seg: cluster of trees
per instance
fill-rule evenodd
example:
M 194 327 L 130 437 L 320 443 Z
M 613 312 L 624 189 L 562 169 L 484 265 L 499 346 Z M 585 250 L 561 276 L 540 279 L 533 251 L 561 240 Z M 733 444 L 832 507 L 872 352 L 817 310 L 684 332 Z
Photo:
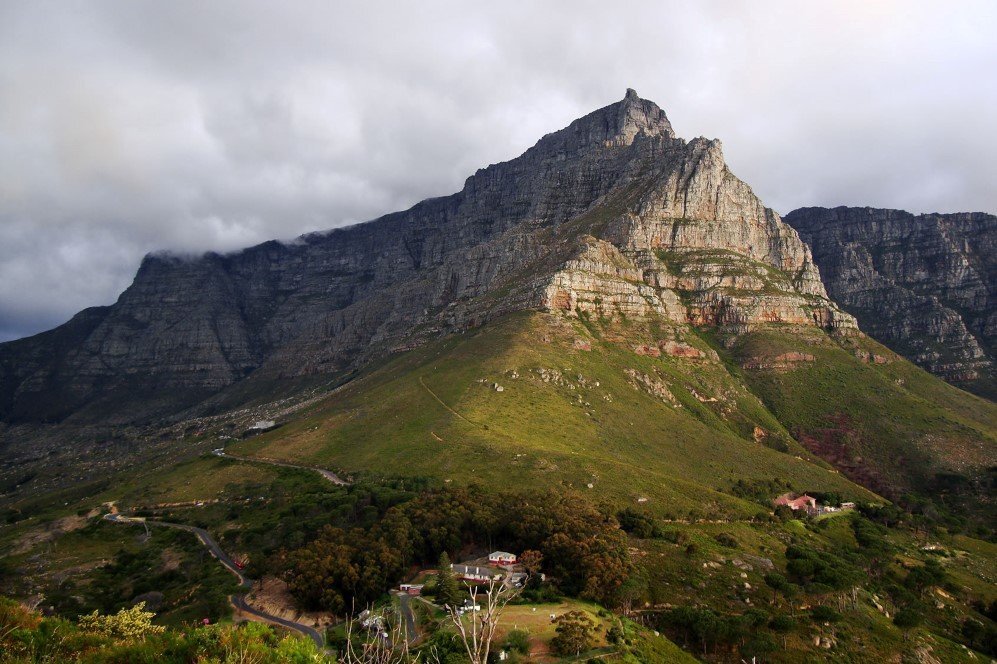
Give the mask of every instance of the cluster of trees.
M 418 479 L 401 482 L 370 483 L 362 481 L 346 487 L 332 485 L 308 471 L 287 471 L 270 483 L 243 487 L 233 503 L 224 508 L 225 513 L 215 515 L 215 523 L 210 522 L 213 510 L 200 510 L 203 523 L 192 522 L 211 529 L 219 521 L 239 521 L 242 527 L 223 531 L 220 540 L 226 550 L 250 553 L 250 566 L 246 571 L 252 576 L 260 576 L 270 568 L 271 559 L 284 549 L 295 549 L 314 539 L 323 527 L 330 526 L 346 529 L 371 527 L 392 507 L 412 499 L 421 490 L 425 489 L 424 482 Z M 267 496 L 267 502 L 261 505 L 257 500 L 258 496 Z
M 699 648 L 705 657 L 712 653 L 739 653 L 744 657 L 755 657 L 775 650 L 775 642 L 772 636 L 762 630 L 770 621 L 769 614 L 757 609 L 751 609 L 742 614 L 723 614 L 708 608 L 683 606 L 668 610 L 658 615 L 657 620 L 658 628 L 677 637 L 688 648 Z M 790 631 L 792 627 L 781 624 L 777 627 Z M 777 626 L 772 624 L 774 631 Z
M 306 608 L 330 610 L 339 613 L 370 602 L 403 577 L 410 566 L 435 564 L 443 552 L 452 557 L 466 547 L 496 547 L 519 551 L 534 550 L 542 570 L 556 582 L 561 592 L 615 606 L 623 600 L 619 595 L 632 571 L 625 535 L 614 516 L 575 493 L 555 491 L 509 494 L 487 493 L 473 489 L 447 488 L 428 491 L 405 503 L 391 507 L 370 529 L 324 527 L 316 538 L 284 556 L 285 575 L 291 591 Z
M 800 545 L 791 545 L 786 549 L 787 564 L 786 571 L 791 581 L 805 588 L 808 593 L 822 595 L 835 591 L 848 589 L 861 583 L 863 578 L 860 569 L 834 554 Z

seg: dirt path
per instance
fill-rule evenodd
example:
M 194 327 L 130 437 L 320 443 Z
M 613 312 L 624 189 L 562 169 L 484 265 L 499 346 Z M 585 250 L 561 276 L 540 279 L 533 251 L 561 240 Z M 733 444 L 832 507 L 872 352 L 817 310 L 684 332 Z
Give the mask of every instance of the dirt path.
M 316 467 L 290 463 L 266 458 L 252 457 L 247 457 L 226 453 L 221 449 L 217 449 L 213 451 L 216 456 L 243 462 L 254 463 L 258 463 L 283 467 L 314 471 L 318 473 L 327 480 L 337 485 L 345 486 L 351 484 L 347 481 L 342 479 L 335 473 L 329 470 Z
M 477 423 L 467 418 L 456 411 L 447 404 L 430 388 L 426 385 L 421 375 L 419 378 L 419 382 L 426 391 L 447 410 L 462 420 L 475 426 L 482 426 Z

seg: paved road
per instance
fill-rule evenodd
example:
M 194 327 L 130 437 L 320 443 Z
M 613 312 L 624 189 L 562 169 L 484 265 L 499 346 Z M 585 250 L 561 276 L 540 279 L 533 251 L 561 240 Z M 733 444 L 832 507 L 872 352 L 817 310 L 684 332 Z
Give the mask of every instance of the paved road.
M 333 472 L 328 470 L 316 467 L 296 464 L 263 458 L 247 457 L 229 454 L 219 448 L 212 451 L 216 456 L 244 462 L 256 463 L 314 471 L 320 474 L 321 476 L 334 484 L 341 485 L 348 485 L 349 483 L 341 478 Z
M 244 575 L 237 565 L 223 550 L 207 531 L 198 527 L 161 521 L 153 521 L 126 517 L 120 514 L 113 513 L 105 515 L 105 519 L 114 523 L 133 524 L 143 524 L 168 527 L 183 530 L 194 533 L 205 547 L 209 550 L 216 559 L 239 579 L 240 587 L 249 590 L 253 587 L 254 581 Z M 257 609 L 246 603 L 243 595 L 232 595 L 229 599 L 233 606 L 241 610 L 256 616 L 268 622 L 280 625 L 299 632 L 312 639 L 321 650 L 324 646 L 324 639 L 321 633 L 312 627 L 276 616 Z
M 418 630 L 415 618 L 414 613 L 411 607 L 411 596 L 406 593 L 398 593 L 397 596 L 399 601 L 400 609 L 405 621 L 407 638 L 410 644 L 416 642 L 419 637 Z

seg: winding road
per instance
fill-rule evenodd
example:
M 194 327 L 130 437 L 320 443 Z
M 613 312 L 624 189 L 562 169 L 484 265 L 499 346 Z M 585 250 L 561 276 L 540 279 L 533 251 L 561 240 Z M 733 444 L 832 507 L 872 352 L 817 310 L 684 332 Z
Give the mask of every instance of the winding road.
M 202 528 L 181 524 L 127 517 L 117 513 L 109 513 L 103 518 L 114 523 L 134 525 L 147 525 L 169 527 L 194 533 L 202 543 L 218 561 L 239 579 L 240 587 L 249 591 L 255 582 L 243 574 L 237 565 L 223 550 L 208 532 Z M 285 619 L 250 606 L 245 600 L 244 595 L 233 595 L 229 598 L 232 605 L 240 610 L 253 615 L 267 622 L 283 626 L 301 633 L 308 637 L 321 649 L 325 646 L 324 637 L 320 632 L 310 626 Z

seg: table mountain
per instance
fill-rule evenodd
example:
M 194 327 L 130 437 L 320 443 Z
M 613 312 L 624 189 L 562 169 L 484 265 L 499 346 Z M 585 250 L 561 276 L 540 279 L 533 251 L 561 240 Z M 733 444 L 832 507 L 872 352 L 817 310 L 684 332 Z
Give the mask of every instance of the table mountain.
M 615 312 L 630 316 L 661 315 L 677 323 L 696 322 L 744 332 L 762 320 L 853 329 L 855 321 L 828 300 L 809 251 L 797 234 L 726 168 L 719 141 L 677 139 L 663 110 L 629 90 L 623 100 L 594 112 L 545 137 L 520 157 L 477 171 L 461 191 L 367 223 L 303 237 L 291 243 L 270 242 L 235 253 L 188 258 L 163 253 L 146 256 L 132 284 L 112 306 L 86 310 L 56 330 L 0 345 L 0 417 L 7 421 L 94 419 L 134 420 L 176 412 L 250 376 L 285 378 L 348 371 L 382 355 L 480 324 L 500 314 L 521 309 Z M 689 263 L 676 272 L 666 266 L 677 261 Z
M 994 399 L 997 395 L 993 372 L 997 349 L 997 216 L 981 213 L 935 214 L 914 215 L 900 210 L 845 207 L 831 209 L 814 207 L 795 210 L 785 217 L 811 247 L 829 294 L 858 319 L 863 330 L 928 370 L 954 384 Z

